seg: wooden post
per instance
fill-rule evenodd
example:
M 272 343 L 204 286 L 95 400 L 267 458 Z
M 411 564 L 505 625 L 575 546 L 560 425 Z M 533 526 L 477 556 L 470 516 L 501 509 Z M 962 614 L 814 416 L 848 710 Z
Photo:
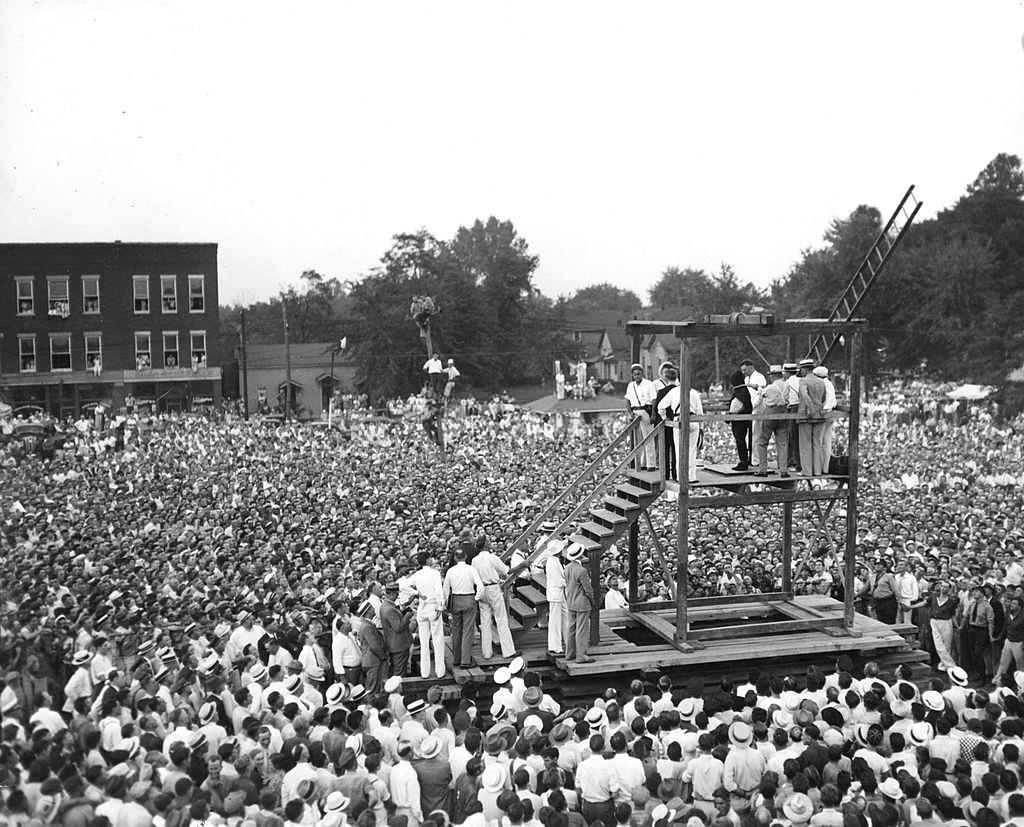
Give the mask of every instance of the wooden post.
M 631 363 L 636 364 L 640 363 L 641 359 L 641 347 L 640 334 L 634 332 L 631 337 Z
M 850 409 L 848 422 L 849 438 L 848 456 L 849 466 L 846 529 L 845 563 L 844 570 L 844 626 L 847 631 L 852 631 L 854 624 L 854 587 L 857 521 L 857 491 L 859 467 L 859 441 L 861 358 L 862 338 L 861 332 L 854 332 L 850 338 Z
M 634 521 L 629 528 L 628 551 L 628 600 L 631 607 L 638 601 L 638 575 L 639 559 L 638 555 L 639 535 L 639 525 L 638 521 Z
M 792 582 L 792 533 L 794 506 L 794 502 L 783 502 L 784 515 L 782 545 L 783 559 L 782 590 L 791 598 L 793 593 Z
M 720 356 L 720 348 L 719 337 L 715 336 L 714 339 L 715 363 L 715 384 L 721 388 Z
M 435 423 L 442 453 L 446 456 L 446 441 L 443 423 L 443 414 L 437 418 Z M 428 360 L 432 358 L 434 353 L 432 343 L 430 320 L 428 318 L 425 325 L 425 333 L 424 337 L 426 345 Z
M 677 476 L 679 483 L 677 541 L 677 570 L 675 642 L 685 644 L 688 636 L 687 595 L 688 589 L 688 542 L 689 520 L 689 443 L 690 414 L 689 410 L 690 370 L 690 355 L 686 339 L 680 339 L 680 405 L 679 428 L 676 435 L 676 443 L 678 447 Z
M 240 311 L 240 323 L 239 327 L 241 354 L 241 367 L 242 389 L 244 419 L 248 422 L 250 415 L 248 388 L 247 349 L 246 312 L 244 306 Z
M 590 614 L 590 638 L 589 642 L 591 646 L 596 646 L 600 638 L 600 613 L 602 605 L 601 594 L 601 550 L 590 554 L 591 577 L 594 600 Z
M 638 539 L 639 529 L 638 522 L 634 521 L 629 527 L 628 546 L 628 600 L 631 605 L 636 602 L 637 596 L 638 574 Z M 637 443 L 637 427 L 630 430 L 630 449 L 635 450 Z M 635 456 L 631 464 L 633 469 L 638 469 L 638 461 Z
M 284 294 L 282 294 L 282 312 L 285 350 L 286 370 L 285 411 L 285 417 L 286 421 L 292 420 L 293 406 L 293 394 L 291 374 L 290 342 L 289 335 L 289 325 L 287 315 L 287 300 Z

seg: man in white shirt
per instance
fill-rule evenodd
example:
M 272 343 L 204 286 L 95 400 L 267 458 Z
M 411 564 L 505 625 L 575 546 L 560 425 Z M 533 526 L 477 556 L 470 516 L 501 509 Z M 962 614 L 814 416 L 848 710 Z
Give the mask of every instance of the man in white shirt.
M 740 365 L 740 369 L 744 376 L 744 381 L 750 392 L 752 408 L 752 413 L 759 414 L 764 412 L 761 396 L 762 392 L 767 385 L 767 381 L 764 375 L 755 369 L 754 362 L 750 359 L 744 359 Z M 752 422 L 751 451 L 751 465 L 758 465 L 756 450 L 760 437 L 762 425 L 761 421 L 756 420 Z
M 456 380 L 462 373 L 455 367 L 453 359 L 449 358 L 447 361 L 447 365 L 444 371 L 446 382 L 444 390 L 444 398 L 449 399 L 454 388 Z
M 604 736 L 596 734 L 591 736 L 589 744 L 591 755 L 579 764 L 575 774 L 576 791 L 580 803 L 582 815 L 588 824 L 599 821 L 610 825 L 614 819 L 614 801 L 619 793 L 619 783 L 614 767 L 603 756 L 605 741 Z
M 459 547 L 454 553 L 455 563 L 446 572 L 442 587 L 443 604 L 448 606 L 451 614 L 451 624 L 453 665 L 457 667 L 476 665 L 471 655 L 475 636 L 477 609 L 477 601 L 483 598 L 484 587 L 477 570 L 466 562 L 466 551 Z
M 442 678 L 445 673 L 445 644 L 442 618 L 443 598 L 443 585 L 441 577 L 436 568 L 436 559 L 428 552 L 419 552 L 418 561 L 421 568 L 409 577 L 409 584 L 419 601 L 416 614 L 420 643 L 420 671 L 422 679 L 429 677 L 431 669 L 431 642 L 433 645 L 435 675 Z
M 496 555 L 491 552 L 488 540 L 482 537 L 477 540 L 477 551 L 471 564 L 479 576 L 483 589 L 479 602 L 482 656 L 486 659 L 491 659 L 493 652 L 493 641 L 495 628 L 503 658 L 510 658 L 515 656 L 515 647 L 509 625 L 508 612 L 502 585 L 509 572 L 509 567 Z
M 621 731 L 613 734 L 609 740 L 609 745 L 615 754 L 608 762 L 612 765 L 618 784 L 618 790 L 615 795 L 616 804 L 624 803 L 629 805 L 632 801 L 632 792 L 645 784 L 646 777 L 643 762 L 627 753 L 627 743 L 625 734 Z
M 566 582 L 563 563 L 560 554 L 566 543 L 559 540 L 550 542 L 545 563 L 545 589 L 548 606 L 548 640 L 547 649 L 550 654 L 562 654 L 564 650 L 564 630 L 568 622 L 568 615 L 566 607 Z
M 825 400 L 823 406 L 823 411 L 825 415 L 825 425 L 821 437 L 820 451 L 824 459 L 824 466 L 827 474 L 832 454 L 832 443 L 834 424 L 832 413 L 835 409 L 837 402 L 835 386 L 828 377 L 828 369 L 824 366 L 818 366 L 813 369 L 813 374 L 822 379 L 825 385 Z
M 620 587 L 620 580 L 616 575 L 612 574 L 607 578 L 607 590 L 605 596 L 604 609 L 624 609 L 628 608 L 628 602 Z
M 225 647 L 225 656 L 229 663 L 233 663 L 248 645 L 252 645 L 255 651 L 259 641 L 266 633 L 262 626 L 256 624 L 254 616 L 247 610 L 243 610 L 238 613 L 236 620 L 240 624 L 232 632 Z
M 663 418 L 679 421 L 681 394 L 681 389 L 679 385 L 675 385 L 666 394 L 658 405 L 658 413 Z M 697 423 L 690 423 L 689 432 L 688 470 L 688 480 L 692 483 L 697 482 L 696 469 L 697 455 L 701 431 L 701 426 Z M 691 387 L 689 391 L 689 415 L 703 415 L 702 402 L 698 391 Z M 681 439 L 675 439 L 677 456 L 677 469 L 681 467 L 682 457 L 682 444 Z
M 787 413 L 797 413 L 799 409 L 799 393 L 800 379 L 810 368 L 805 368 L 793 362 L 787 362 L 783 366 L 787 400 Z M 799 470 L 801 466 L 797 420 L 788 420 L 789 432 L 789 465 Z
M 909 571 L 905 561 L 899 561 L 896 567 L 896 574 L 894 578 L 896 585 L 896 598 L 899 606 L 898 623 L 905 624 L 911 622 L 912 612 L 912 605 L 920 599 L 920 590 L 918 581 L 915 575 Z
M 653 407 L 657 394 L 657 389 L 653 381 L 645 378 L 642 366 L 634 363 L 631 367 L 631 375 L 632 381 L 627 386 L 625 396 L 627 407 L 631 414 L 640 417 L 640 430 L 642 437 L 646 437 L 653 428 L 652 421 Z M 642 470 L 650 470 L 657 467 L 656 447 L 653 440 L 646 445 L 643 457 Z
M 66 684 L 64 690 L 66 700 L 62 708 L 63 712 L 70 715 L 74 710 L 74 703 L 80 697 L 91 698 L 93 690 L 93 681 L 88 666 L 92 658 L 91 654 L 84 650 L 76 652 L 72 660 L 72 666 L 77 668 Z
M 438 354 L 434 353 L 423 365 L 423 370 L 427 372 L 427 377 L 428 387 L 436 393 L 440 394 L 442 391 L 442 383 L 444 378 L 443 365 Z

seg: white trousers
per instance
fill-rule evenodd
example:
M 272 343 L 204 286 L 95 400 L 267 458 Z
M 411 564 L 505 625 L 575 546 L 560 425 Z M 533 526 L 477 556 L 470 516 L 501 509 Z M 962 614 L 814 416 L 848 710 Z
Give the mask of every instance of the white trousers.
M 547 650 L 553 652 L 563 652 L 565 629 L 568 623 L 568 614 L 564 600 L 549 601 L 548 634 Z
M 688 481 L 696 481 L 697 455 L 700 433 L 697 423 L 691 423 L 689 443 Z M 681 473 L 682 457 L 680 430 L 676 431 L 676 440 L 675 444 L 677 457 L 677 473 Z
M 491 659 L 493 652 L 493 633 L 496 625 L 498 641 L 502 652 L 502 657 L 511 658 L 516 650 L 509 627 L 508 614 L 501 585 L 494 585 L 484 586 L 483 598 L 478 602 L 480 617 L 482 655 L 486 659 Z
M 940 661 L 940 668 L 949 669 L 957 665 L 951 654 L 951 648 L 953 636 L 953 625 L 951 620 L 931 619 L 930 624 L 934 646 Z
M 657 447 L 653 440 L 645 446 L 642 463 L 645 467 L 652 468 L 657 468 Z M 654 426 L 651 423 L 650 415 L 645 412 L 639 412 L 638 416 L 640 417 L 639 428 L 642 439 L 652 432 Z
M 420 673 L 422 678 L 429 678 L 431 669 L 431 653 L 430 648 L 432 642 L 434 656 L 436 677 L 443 677 L 445 673 L 445 641 L 442 617 L 438 607 L 432 604 L 428 604 L 417 609 L 417 621 L 420 644 Z
M 757 448 L 761 435 L 763 423 L 760 419 L 752 421 L 751 446 L 751 453 L 750 465 L 757 465 L 759 461 L 757 455 Z M 757 414 L 764 414 L 764 403 L 759 401 L 758 405 L 752 409 L 752 413 Z

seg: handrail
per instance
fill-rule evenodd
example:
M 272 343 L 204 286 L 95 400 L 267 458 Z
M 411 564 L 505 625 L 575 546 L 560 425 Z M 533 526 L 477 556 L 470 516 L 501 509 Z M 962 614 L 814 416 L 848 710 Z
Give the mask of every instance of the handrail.
M 576 489 L 585 478 L 592 474 L 596 467 L 637 427 L 640 421 L 640 417 L 636 415 L 630 422 L 584 471 L 553 500 L 547 506 L 521 534 L 500 556 L 503 562 L 509 560 L 516 549 L 520 547 L 567 497 L 572 492 Z
M 638 456 L 646 449 L 647 444 L 656 440 L 657 436 L 663 432 L 663 423 L 659 422 L 648 434 L 644 436 L 614 469 L 599 483 L 595 487 L 557 527 L 548 537 L 548 542 L 556 540 L 608 484 L 613 480 Z M 503 584 L 503 589 L 508 589 L 515 581 L 520 572 L 529 567 L 546 548 L 548 543 L 533 550 L 526 559 L 510 570 Z

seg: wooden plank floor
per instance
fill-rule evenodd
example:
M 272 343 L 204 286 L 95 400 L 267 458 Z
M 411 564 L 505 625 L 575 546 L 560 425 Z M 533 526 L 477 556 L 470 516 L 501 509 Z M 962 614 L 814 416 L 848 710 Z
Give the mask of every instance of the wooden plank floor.
M 861 636 L 833 635 L 831 629 L 817 628 L 771 635 L 753 634 L 738 638 L 705 640 L 703 648 L 681 653 L 666 641 L 656 646 L 633 646 L 607 653 L 593 654 L 597 661 L 592 664 L 581 664 L 558 659 L 556 664 L 572 677 L 622 670 L 658 669 L 769 659 L 787 659 L 809 654 L 828 654 L 835 656 L 842 652 L 867 652 L 904 648 L 907 642 L 897 629 L 865 616 L 856 614 L 854 628 Z M 834 623 L 842 614 L 842 603 L 823 596 L 799 596 L 791 602 L 798 608 L 807 608 L 809 614 Z M 657 624 L 659 633 L 672 632 L 672 609 L 649 613 L 654 619 L 644 625 Z M 693 636 L 700 641 L 700 632 L 696 631 Z
M 848 481 L 848 477 L 839 475 L 802 476 L 791 469 L 789 478 L 780 478 L 774 463 L 769 463 L 768 477 L 758 477 L 754 475 L 754 469 L 743 472 L 733 471 L 730 465 L 718 464 L 697 467 L 697 482 L 689 484 L 691 488 L 711 488 L 723 486 L 735 486 L 749 484 L 780 486 L 792 486 L 799 480 L 814 480 L 835 483 Z M 677 482 L 669 480 L 665 482 L 665 489 L 678 493 L 679 487 Z
M 814 657 L 834 658 L 843 651 L 855 657 L 900 660 L 915 664 L 927 659 L 925 653 L 908 648 L 905 628 L 886 625 L 862 615 L 855 615 L 855 628 L 862 636 L 830 635 L 834 629 L 767 635 L 752 635 L 738 639 L 705 641 L 704 647 L 685 654 L 652 633 L 645 633 L 626 610 L 602 610 L 598 642 L 588 650 L 596 663 L 582 664 L 548 656 L 546 628 L 516 633 L 514 639 L 530 670 L 539 672 L 546 688 L 571 696 L 592 691 L 595 681 L 610 680 L 619 684 L 637 676 L 649 677 L 661 670 L 683 672 L 692 669 L 695 674 L 742 673 L 752 662 L 765 669 L 774 664 L 779 668 Z M 442 679 L 418 677 L 418 653 L 414 651 L 411 665 L 414 675 L 405 679 L 405 691 L 416 696 L 435 684 L 441 686 L 446 698 L 457 697 L 467 682 L 477 683 L 482 696 L 489 696 L 494 689 L 493 672 L 510 661 L 499 656 L 484 661 L 478 639 L 473 651 L 478 667 L 452 670 L 449 639 L 446 674 Z M 720 620 L 777 616 L 777 601 L 756 602 L 746 605 L 694 608 L 690 619 Z M 842 614 L 842 604 L 826 596 L 796 596 L 791 605 L 793 614 L 834 618 Z M 674 610 L 668 607 L 654 614 L 664 618 L 665 629 L 670 629 Z

